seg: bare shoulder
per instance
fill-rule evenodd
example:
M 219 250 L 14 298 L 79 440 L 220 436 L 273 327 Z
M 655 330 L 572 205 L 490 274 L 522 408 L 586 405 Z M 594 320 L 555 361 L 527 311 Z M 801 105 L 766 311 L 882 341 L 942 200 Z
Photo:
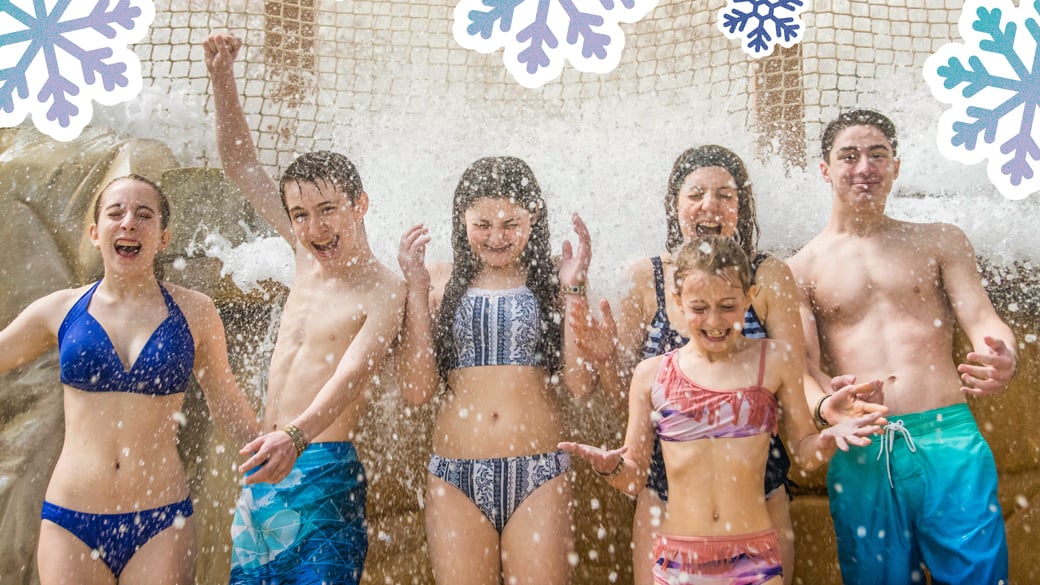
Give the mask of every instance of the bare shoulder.
M 23 313 L 37 321 L 46 323 L 56 332 L 68 312 L 76 302 L 93 284 L 85 286 L 61 290 L 50 293 L 32 302 L 24 309 Z
M 430 264 L 428 268 L 431 278 L 431 283 L 435 289 L 443 289 L 451 275 L 453 264 L 449 262 L 435 262 Z
M 767 356 L 767 364 L 770 362 L 781 362 L 786 363 L 790 361 L 794 355 L 795 349 L 793 345 L 786 341 L 780 339 L 766 338 L 757 341 L 766 345 L 765 349 Z
M 662 355 L 653 357 L 640 361 L 635 368 L 633 375 L 633 386 L 649 386 L 653 381 L 660 369 L 661 365 L 666 356 Z
M 797 252 L 785 261 L 792 272 L 801 278 L 808 275 L 812 270 L 818 258 L 827 245 L 827 237 L 823 234 L 819 234 L 811 240 Z
M 199 308 L 215 307 L 214 301 L 207 295 L 199 291 L 166 281 L 160 283 L 172 297 L 177 304 L 182 308 L 182 311 Z
M 207 295 L 201 292 L 168 282 L 163 281 L 162 286 L 171 296 L 185 317 L 192 331 L 207 331 L 216 326 L 222 326 L 222 322 L 214 301 Z
M 774 256 L 770 255 L 765 257 L 759 265 L 755 275 L 755 284 L 762 288 L 768 288 L 786 284 L 793 283 L 794 276 L 791 267 L 784 261 Z

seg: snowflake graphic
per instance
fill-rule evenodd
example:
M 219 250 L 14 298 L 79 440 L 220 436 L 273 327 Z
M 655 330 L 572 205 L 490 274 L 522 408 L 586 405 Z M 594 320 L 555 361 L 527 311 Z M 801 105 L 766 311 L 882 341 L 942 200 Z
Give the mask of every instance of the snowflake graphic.
M 579 71 L 608 74 L 619 63 L 626 39 L 618 23 L 639 21 L 657 5 L 657 0 L 462 0 L 455 7 L 453 33 L 455 39 L 462 47 L 484 53 L 492 53 L 504 47 L 503 59 L 506 68 L 518 83 L 529 88 L 536 88 L 559 76 L 566 60 Z
M 966 43 L 947 43 L 925 61 L 924 76 L 933 95 L 940 101 L 953 105 L 939 119 L 938 146 L 941 153 L 949 159 L 971 165 L 988 158 L 987 174 L 990 180 L 1005 197 L 1018 200 L 1040 190 L 1040 178 L 1034 170 L 1040 155 L 1034 121 L 1040 101 L 1040 24 L 1040 0 L 1016 8 L 1011 2 L 1000 0 L 967 0 L 958 23 L 960 34 Z
M 718 28 L 727 38 L 744 42 L 742 49 L 750 56 L 760 58 L 772 54 L 776 43 L 788 49 L 801 40 L 804 35 L 805 27 L 799 16 L 806 7 L 806 2 L 802 0 L 727 0 L 727 5 L 719 13 Z M 748 10 L 740 10 L 744 6 Z
M 142 39 L 155 16 L 153 0 L 30 0 L 0 0 L 0 63 L 9 65 L 0 65 L 0 126 L 10 127 L 20 124 L 29 113 L 37 128 L 57 140 L 69 141 L 77 137 L 93 115 L 92 99 L 103 105 L 112 105 L 130 100 L 141 91 L 140 59 L 126 46 Z

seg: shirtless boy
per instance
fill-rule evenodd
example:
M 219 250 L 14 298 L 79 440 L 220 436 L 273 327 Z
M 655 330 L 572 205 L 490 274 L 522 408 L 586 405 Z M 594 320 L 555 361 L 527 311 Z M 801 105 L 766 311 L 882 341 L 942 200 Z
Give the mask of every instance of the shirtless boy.
M 823 132 L 821 172 L 832 189 L 832 212 L 826 228 L 789 261 L 809 306 L 802 306 L 810 362 L 819 364 L 822 387 L 831 387 L 825 374 L 849 374 L 861 380 L 881 381 L 881 399 L 888 408 L 884 440 L 836 454 L 829 466 L 828 481 L 831 514 L 835 524 L 843 582 L 848 585 L 925 583 L 925 567 L 935 583 L 1007 584 L 1008 564 L 1004 524 L 997 498 L 997 476 L 993 458 L 966 404 L 966 395 L 983 396 L 1005 389 L 1016 367 L 1015 340 L 1010 328 L 997 316 L 980 280 L 973 248 L 961 230 L 945 223 L 920 224 L 895 220 L 885 215 L 885 205 L 900 168 L 894 124 L 880 113 L 862 110 L 839 115 Z M 953 335 L 955 322 L 967 335 L 973 347 L 964 365 L 953 362 Z M 834 422 L 824 394 L 808 397 L 817 414 Z
M 273 227 L 295 248 L 295 272 L 274 348 L 262 426 L 267 433 L 244 447 L 242 453 L 251 456 L 241 468 L 255 471 L 247 476 L 232 528 L 233 543 L 231 583 L 359 583 L 368 546 L 364 520 L 366 490 L 364 472 L 350 441 L 362 414 L 366 391 L 402 325 L 405 283 L 375 258 L 368 243 L 364 221 L 369 202 L 355 167 L 342 155 L 323 151 L 302 155 L 287 168 L 277 186 L 260 164 L 239 99 L 232 66 L 241 42 L 229 34 L 214 34 L 204 44 L 214 94 L 218 146 L 226 174 Z M 273 453 L 298 453 L 295 465 L 264 465 Z

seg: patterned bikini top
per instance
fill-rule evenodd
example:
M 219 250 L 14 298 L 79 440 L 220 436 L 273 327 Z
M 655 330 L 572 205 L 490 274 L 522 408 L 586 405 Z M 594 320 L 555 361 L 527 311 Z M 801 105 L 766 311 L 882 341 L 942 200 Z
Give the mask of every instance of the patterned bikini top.
M 502 290 L 487 290 L 470 288 L 460 300 L 453 324 L 453 332 L 456 350 L 456 358 L 451 369 L 479 366 L 512 365 L 541 366 L 541 360 L 536 351 L 541 335 L 539 304 L 533 292 L 526 285 L 517 288 Z
M 736 438 L 776 432 L 778 412 L 778 406 L 775 396 L 768 390 L 762 387 L 767 343 L 763 342 L 757 383 L 753 386 L 729 390 L 716 390 L 704 387 L 691 380 L 681 371 L 676 352 L 671 352 L 666 355 L 651 388 L 651 398 L 655 413 L 657 433 L 661 440 L 681 442 L 712 438 Z
M 666 308 L 666 294 L 662 261 L 660 256 L 651 257 L 653 267 L 654 281 L 657 303 L 657 310 L 654 314 L 648 329 L 642 349 L 642 355 L 643 359 L 657 356 L 679 348 L 688 343 L 689 339 L 681 335 L 671 327 Z M 752 306 L 746 311 L 744 325 L 742 332 L 744 337 L 756 339 L 767 337 L 766 330 Z M 758 267 L 768 255 L 759 253 L 751 263 L 752 277 L 753 282 Z
M 168 292 L 160 285 L 168 312 L 166 319 L 154 330 L 129 370 L 125 369 L 109 336 L 102 326 L 88 311 L 91 300 L 101 281 L 92 286 L 70 309 L 59 328 L 58 338 L 60 374 L 62 383 L 88 392 L 122 392 L 153 395 L 168 395 L 184 392 L 192 374 L 195 354 L 194 341 L 185 317 Z

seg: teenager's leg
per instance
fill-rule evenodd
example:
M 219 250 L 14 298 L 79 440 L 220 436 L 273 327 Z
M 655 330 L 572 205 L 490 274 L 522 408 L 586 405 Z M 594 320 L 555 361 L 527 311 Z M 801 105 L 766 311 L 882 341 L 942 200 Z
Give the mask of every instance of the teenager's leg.
M 568 558 L 574 547 L 571 482 L 566 472 L 540 486 L 527 496 L 511 516 L 502 534 L 502 555 L 503 583 L 510 585 L 565 585 L 570 582 L 572 569 Z
M 501 581 L 501 571 L 499 534 L 492 524 L 467 496 L 453 486 L 433 475 L 428 475 L 425 515 L 428 546 L 436 582 L 441 585 L 499 585 Z
M 117 583 L 109 567 L 81 540 L 63 528 L 49 521 L 42 521 L 37 553 L 37 561 L 41 585 L 111 585 Z
M 773 528 L 777 531 L 778 541 L 782 557 L 782 563 L 784 571 L 783 581 L 785 585 L 791 585 L 794 581 L 795 558 L 794 531 L 790 513 L 790 499 L 786 486 L 779 486 L 765 501 Z
M 184 518 L 183 526 L 178 527 L 179 522 L 167 528 L 146 542 L 130 559 L 119 578 L 119 585 L 194 585 L 197 559 L 196 535 L 194 517 Z
M 638 495 L 634 518 L 632 534 L 632 550 L 634 585 L 650 585 L 654 584 L 653 569 L 654 560 L 653 556 L 654 538 L 667 512 L 667 503 L 659 498 L 653 489 L 644 489 Z

